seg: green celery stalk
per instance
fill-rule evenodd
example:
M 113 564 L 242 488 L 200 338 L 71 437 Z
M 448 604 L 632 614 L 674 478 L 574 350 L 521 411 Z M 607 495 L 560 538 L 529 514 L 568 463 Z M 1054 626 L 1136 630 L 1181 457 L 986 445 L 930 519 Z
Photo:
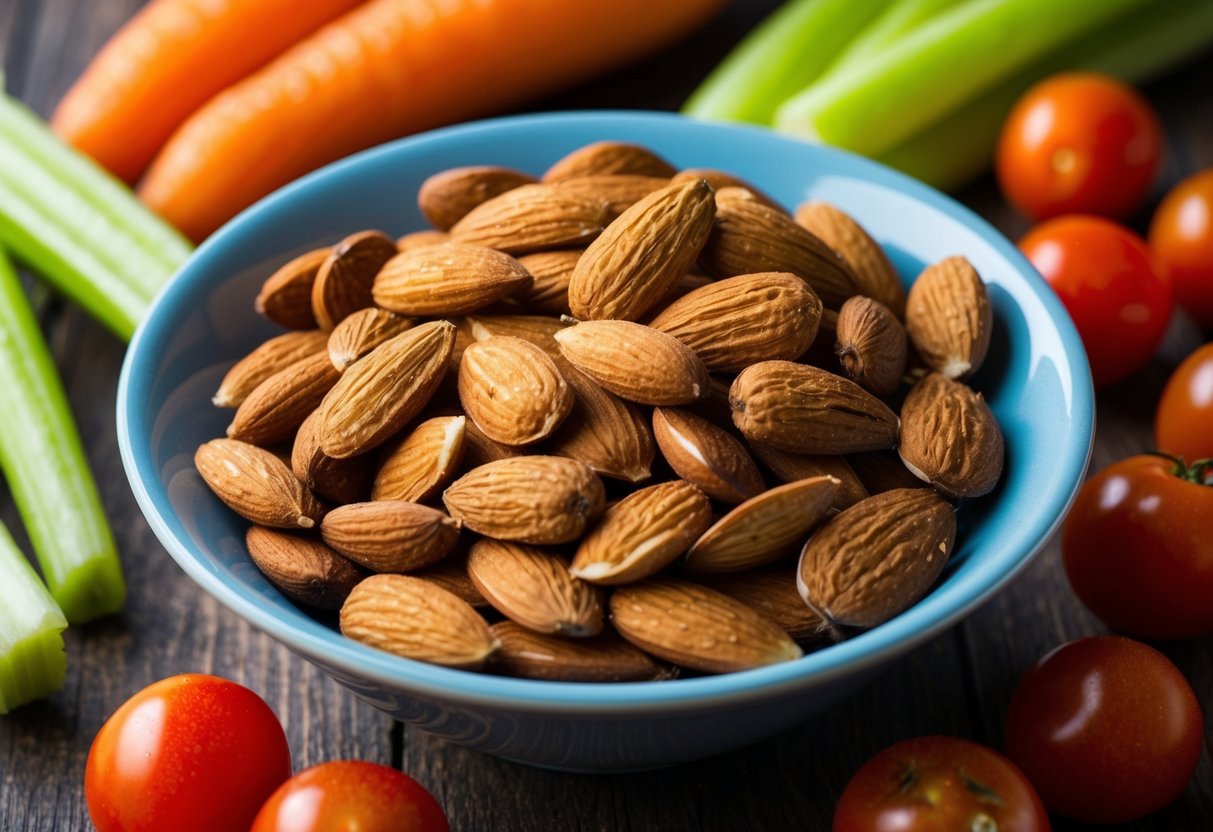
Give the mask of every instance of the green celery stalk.
M 977 0 L 961 5 L 923 24 L 894 46 L 862 63 L 846 66 L 784 103 L 776 113 L 775 125 L 779 130 L 869 155 L 879 154 L 1072 40 L 1151 0 L 1068 0 L 1063 4 L 1050 0 Z
M 1042 63 L 1008 81 L 877 157 L 880 161 L 942 189 L 955 189 L 989 168 L 1003 122 L 1016 101 L 1032 85 L 1054 73 L 1071 69 L 1104 72 L 1132 84 L 1143 84 L 1161 76 L 1213 46 L 1213 3 L 1208 0 L 1168 0 L 1166 4 L 1149 6 L 1117 20 L 1056 53 Z
M 933 17 L 952 8 L 962 0 L 895 0 L 891 6 L 857 37 L 830 68 L 829 72 L 835 72 L 848 65 L 866 62 L 894 45 L 908 33 Z
M 7 259 L 0 255 L 0 425 L 0 462 L 32 544 L 50 593 L 71 623 L 78 623 L 118 611 L 125 601 L 125 587 L 116 548 L 55 367 L 18 278 Z
M 4 714 L 19 706 L 43 697 L 57 690 L 62 686 L 66 670 L 66 656 L 61 632 L 68 626 L 64 616 L 12 538 L 7 528 L 0 523 L 0 714 Z
M 779 104 L 815 80 L 858 33 L 888 5 L 889 0 L 791 0 L 767 18 L 740 43 L 692 94 L 682 108 L 684 114 L 700 118 L 744 121 L 769 124 Z

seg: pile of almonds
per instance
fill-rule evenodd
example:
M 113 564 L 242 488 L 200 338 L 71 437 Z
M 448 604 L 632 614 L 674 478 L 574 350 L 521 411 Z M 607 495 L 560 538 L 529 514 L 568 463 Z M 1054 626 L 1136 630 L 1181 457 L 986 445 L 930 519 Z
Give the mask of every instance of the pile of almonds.
M 798 658 L 807 646 L 878 625 L 915 603 L 939 577 L 954 544 L 956 503 L 991 491 L 1002 472 L 1003 439 L 989 407 L 962 381 L 980 367 L 990 341 L 991 313 L 984 282 L 962 256 L 927 267 L 907 293 L 883 251 L 851 217 L 826 203 L 806 203 L 792 215 L 752 186 L 719 170 L 677 170 L 647 149 L 616 141 L 579 148 L 539 178 L 497 167 L 466 167 L 435 174 L 420 189 L 419 204 L 434 228 L 394 240 L 370 230 L 292 260 L 267 279 L 255 303 L 262 314 L 288 329 L 231 367 L 213 401 L 236 410 L 227 437 L 207 442 L 195 454 L 198 472 L 222 501 L 253 524 L 246 537 L 251 558 L 272 582 L 297 602 L 340 611 L 340 630 L 352 639 L 417 660 L 541 679 L 612 681 L 670 678 L 681 670 L 727 672 Z

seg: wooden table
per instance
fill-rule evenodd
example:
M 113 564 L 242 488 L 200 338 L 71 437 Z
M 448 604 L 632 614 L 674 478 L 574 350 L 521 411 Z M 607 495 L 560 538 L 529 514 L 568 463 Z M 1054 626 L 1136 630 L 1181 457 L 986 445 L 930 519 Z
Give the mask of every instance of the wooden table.
M 429 787 L 448 811 L 453 829 L 536 832 L 586 830 L 828 830 L 833 804 L 849 776 L 869 755 L 899 739 L 941 732 L 1001 746 L 1003 714 L 1015 682 L 1035 658 L 1066 640 L 1102 630 L 1067 588 L 1054 541 L 1022 576 L 977 614 L 907 657 L 849 701 L 782 736 L 738 752 L 665 771 L 625 776 L 566 775 L 530 769 L 451 745 L 387 719 L 205 595 L 172 562 L 145 524 L 127 487 L 115 440 L 114 398 L 124 346 L 76 309 L 33 287 L 123 555 L 131 594 L 123 616 L 68 631 L 69 673 L 61 693 L 0 720 L 0 830 L 89 830 L 81 781 L 90 741 L 105 719 L 125 698 L 153 680 L 190 670 L 220 674 L 250 686 L 269 702 L 286 726 L 297 768 L 336 758 L 366 758 L 400 767 Z M 8 89 L 46 115 L 106 38 L 140 5 L 140 0 L 3 0 L 0 4 L 0 34 Z M 676 108 L 699 79 L 776 2 L 736 2 L 718 20 L 676 48 L 627 71 L 536 105 L 535 110 L 608 107 Z M 1200 340 L 1182 321 L 1174 327 L 1159 358 L 1129 382 L 1100 394 L 1094 469 L 1149 446 L 1152 406 L 1170 368 Z M 1163 184 L 1213 163 L 1213 110 L 1208 104 L 1213 57 L 1148 89 L 1166 124 L 1170 142 Z M 1192 784 L 1175 805 L 1126 829 L 1198 831 L 1213 828 L 1213 774 L 1206 756 Z M 1207 711 L 1213 707 L 1213 638 L 1163 646 L 1195 686 Z M 1025 229 L 986 180 L 960 196 L 1013 237 Z M 21 525 L 7 498 L 0 513 L 19 536 Z M 1057 829 L 1080 828 L 1060 821 Z

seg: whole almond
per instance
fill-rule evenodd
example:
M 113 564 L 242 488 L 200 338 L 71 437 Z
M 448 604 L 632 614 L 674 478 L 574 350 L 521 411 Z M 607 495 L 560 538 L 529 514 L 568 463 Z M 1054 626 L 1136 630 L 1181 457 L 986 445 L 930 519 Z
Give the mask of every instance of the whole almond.
M 561 557 L 533 546 L 484 538 L 471 546 L 467 566 L 469 575 L 482 595 L 500 612 L 515 622 L 536 632 L 581 637 L 601 634 L 603 623 L 603 606 L 601 593 L 598 589 L 570 575 L 567 561 Z
M 328 456 L 345 458 L 369 451 L 383 443 L 424 408 L 444 375 L 454 344 L 456 327 L 447 321 L 433 321 L 408 330 L 388 340 L 346 370 L 321 404 L 321 448 Z
M 484 434 L 474 421 L 467 419 L 465 425 L 464 446 L 464 455 L 460 467 L 465 470 L 470 470 L 490 462 L 527 455 L 527 451 L 519 447 L 507 445 L 497 442 Z
M 814 234 L 842 257 L 849 266 L 857 282 L 859 293 L 883 303 L 899 319 L 905 316 L 906 291 L 898 275 L 881 246 L 852 217 L 835 206 L 824 202 L 807 202 L 796 208 L 795 221 Z
M 803 550 L 798 570 L 798 587 L 804 600 L 830 624 L 866 628 L 875 627 L 910 607 L 929 590 L 947 562 L 955 537 L 956 523 L 953 507 L 931 489 L 899 489 L 875 495 L 837 515 L 814 534 Z
M 737 372 L 758 361 L 777 359 L 795 360 L 803 354 L 816 337 L 822 311 L 821 301 L 805 282 L 795 275 L 784 273 L 764 273 L 738 276 L 708 284 L 685 295 L 661 311 L 649 324 L 653 328 L 670 334 L 692 349 L 712 372 Z
M 601 200 L 589 199 L 565 192 L 550 185 L 525 185 L 504 193 L 477 206 L 451 228 L 452 241 L 484 246 L 514 255 L 546 250 L 586 245 L 602 232 L 609 220 L 609 204 Z
M 513 315 L 495 314 L 493 315 L 476 315 L 468 318 L 470 332 L 473 340 L 482 341 L 495 336 L 507 336 L 520 338 L 539 347 L 550 357 L 559 362 L 561 358 L 559 347 L 554 337 L 556 333 L 566 328 L 566 324 L 555 318 L 531 315 Z
M 341 632 L 348 637 L 378 649 L 416 660 L 470 670 L 480 669 L 499 647 L 499 643 L 482 617 L 462 599 L 435 584 L 423 579 L 401 575 L 374 575 L 356 586 L 341 609 L 340 620 Z
M 615 682 L 640 681 L 669 678 L 670 670 L 614 633 L 608 633 L 592 638 L 571 639 L 537 633 L 508 620 L 493 624 L 491 628 L 501 645 L 494 657 L 493 670 L 510 676 L 553 681 L 588 682 Z
M 670 179 L 670 184 L 679 184 L 691 181 L 705 180 L 715 192 L 730 186 L 747 190 L 758 200 L 779 211 L 787 212 L 779 203 L 747 181 L 722 170 L 703 168 L 690 168 L 681 170 Z
M 996 419 L 981 395 L 962 383 L 953 381 L 936 372 L 916 383 L 907 396 L 901 410 L 902 423 L 899 454 L 909 470 L 947 495 L 960 498 L 981 496 L 990 492 L 1000 479 L 1004 461 L 1004 440 Z
M 401 500 L 413 502 L 424 502 L 435 496 L 454 474 L 463 459 L 466 421 L 466 416 L 440 416 L 425 420 L 398 441 L 388 446 L 374 478 L 371 494 L 371 500 Z
M 290 365 L 264 380 L 247 396 L 237 409 L 227 432 L 228 437 L 255 444 L 265 446 L 289 441 L 306 418 L 316 408 L 339 379 L 340 375 L 323 350 Z
M 608 217 L 612 220 L 650 194 L 670 184 L 670 180 L 666 178 L 633 174 L 602 174 L 567 179 L 555 184 L 565 192 L 592 199 L 605 201 L 609 207 Z
M 379 231 L 364 231 L 346 237 L 336 245 L 320 267 L 312 287 L 311 304 L 316 321 L 321 329 L 330 331 L 347 316 L 353 312 L 372 306 L 373 302 L 371 289 L 375 276 L 383 265 L 397 253 L 396 242 Z
M 416 248 L 449 242 L 451 236 L 443 231 L 430 229 L 409 232 L 396 239 L 398 253 Z
M 260 526 L 251 526 L 246 534 L 246 544 L 252 561 L 271 583 L 291 599 L 320 609 L 339 610 L 354 587 L 367 576 L 364 571 L 320 541 L 286 533 Z
M 194 458 L 195 465 L 203 480 L 222 502 L 242 517 L 258 524 L 278 528 L 313 528 L 325 513 L 323 507 L 312 494 L 292 473 L 283 461 L 270 452 L 247 443 L 229 439 L 214 439 L 199 447 Z
M 808 230 L 800 226 L 785 212 L 772 208 L 744 189 L 727 187 L 716 192 L 717 213 L 714 227 L 699 262 L 709 273 L 719 278 L 766 272 L 787 272 L 802 277 L 827 306 L 836 308 L 847 298 L 859 292 L 859 285 L 849 266 L 828 246 Z
M 370 352 L 380 344 L 413 327 L 416 321 L 376 307 L 372 307 L 350 314 L 335 327 L 329 337 L 327 345 L 330 359 L 335 367 L 341 371 Z
M 847 300 L 840 308 L 836 330 L 836 352 L 845 373 L 854 381 L 879 396 L 890 396 L 899 388 L 906 369 L 908 343 L 904 328 L 891 311 L 881 303 L 868 297 L 856 296 Z
M 435 246 L 414 248 L 396 255 L 385 264 L 374 281 L 373 301 L 382 308 L 407 316 L 438 317 L 473 312 L 514 293 L 531 283 L 531 276 L 521 264 L 511 256 L 487 247 L 457 243 L 445 243 Z
M 318 330 L 287 332 L 267 340 L 243 358 L 236 362 L 223 378 L 212 400 L 217 407 L 238 407 L 255 388 L 269 377 L 302 359 L 312 356 L 324 350 L 328 335 Z
M 343 505 L 329 512 L 319 527 L 325 543 L 343 555 L 375 572 L 404 572 L 423 568 L 439 561 L 452 550 L 459 536 L 459 524 L 443 512 L 418 504 L 402 501 L 376 501 Z
M 669 163 L 648 149 L 638 145 L 615 141 L 600 141 L 574 150 L 556 162 L 543 174 L 542 181 L 547 183 L 564 181 L 581 177 L 605 175 L 638 175 L 669 179 L 676 171 Z
M 836 454 L 894 447 L 897 441 L 898 418 L 886 405 L 853 382 L 817 368 L 785 361 L 768 361 L 752 365 L 736 378 L 730 390 L 730 400 L 736 425 L 747 438 L 793 453 Z
M 340 504 L 364 501 L 369 493 L 373 471 L 372 460 L 366 456 L 335 460 L 320 449 L 320 428 L 319 411 L 313 411 L 300 426 L 293 443 L 291 454 L 291 468 L 296 477 L 315 492 L 328 499 Z
M 695 353 L 672 336 L 633 322 L 610 320 L 580 322 L 555 334 L 562 355 L 594 381 L 621 398 L 642 404 L 659 405 L 687 404 L 706 397 L 710 380 L 707 370 Z
M 804 653 L 776 624 L 751 608 L 723 594 L 694 583 L 670 578 L 662 578 L 618 588 L 610 598 L 611 619 L 622 636 L 644 651 L 678 665 L 707 672 L 732 672 L 797 659 Z
M 949 378 L 958 379 L 966 377 L 977 371 L 985 357 L 989 346 L 992 327 L 992 311 L 985 285 L 976 271 L 965 257 L 953 256 L 931 265 L 919 275 L 910 288 L 906 308 L 906 330 L 918 352 L 928 365 Z
M 761 474 L 744 445 L 723 429 L 704 418 L 677 408 L 656 408 L 653 417 L 654 437 L 664 457 L 676 474 L 696 486 L 712 499 L 727 503 L 739 503 L 763 492 L 767 488 Z
M 562 375 L 574 393 L 574 404 L 569 416 L 545 445 L 547 452 L 583 462 L 599 475 L 634 483 L 649 479 L 655 452 L 654 442 L 647 420 L 637 407 L 606 391 L 582 372 L 569 365 L 561 368 Z
M 583 320 L 637 320 L 664 298 L 698 257 L 711 230 L 715 207 L 712 190 L 706 182 L 698 181 L 681 185 L 667 186 L 648 195 L 620 215 L 589 245 L 575 267 L 569 286 L 569 302 L 573 315 Z
M 290 329 L 310 330 L 318 327 L 311 303 L 312 288 L 320 268 L 331 252 L 330 248 L 326 247 L 307 252 L 294 258 L 275 271 L 264 283 L 254 303 L 256 311 L 272 321 Z
M 890 450 L 850 454 L 845 458 L 870 495 L 901 488 L 929 488 L 929 484 L 921 480 L 908 469 L 895 451 Z
M 568 287 L 574 268 L 582 253 L 582 249 L 565 249 L 524 255 L 519 258 L 519 262 L 533 277 L 532 283 L 522 288 L 512 296 L 529 313 L 544 312 L 559 315 L 569 313 Z
M 685 565 L 688 570 L 696 572 L 734 572 L 768 564 L 794 553 L 803 545 L 812 529 L 824 520 L 831 507 L 840 482 L 832 477 L 822 476 L 780 486 L 756 496 L 736 507 L 703 533 L 688 552 Z
M 796 570 L 785 564 L 740 572 L 700 576 L 705 585 L 737 600 L 769 618 L 797 642 L 809 642 L 821 639 L 825 633 L 822 618 L 805 604 L 797 589 Z
M 497 336 L 471 344 L 464 352 L 458 375 L 459 396 L 465 412 L 487 436 L 496 441 L 515 446 L 535 443 L 551 435 L 571 411 L 574 401 L 573 393 L 553 361 L 538 347 L 520 338 Z
M 422 213 L 434 227 L 446 232 L 475 207 L 490 199 L 517 187 L 535 182 L 534 177 L 516 170 L 498 166 L 468 166 L 449 169 L 430 176 L 422 184 L 418 193 L 418 205 Z
M 473 469 L 447 488 L 442 498 L 451 515 L 473 531 L 497 539 L 544 545 L 570 542 L 579 538 L 605 509 L 605 493 L 601 482 L 589 467 L 575 460 L 548 456 L 523 456 L 498 460 Z
M 845 457 L 838 455 L 814 455 L 789 453 L 758 442 L 750 442 L 750 447 L 761 462 L 783 482 L 788 483 L 820 476 L 831 476 L 839 480 L 839 487 L 831 506 L 836 509 L 842 510 L 869 496 L 868 491 Z
M 675 480 L 638 490 L 625 497 L 609 509 L 603 519 L 579 545 L 570 568 L 573 575 L 595 584 L 612 585 L 636 582 L 657 573 L 683 554 L 711 522 L 711 506 L 706 496 L 691 483 Z

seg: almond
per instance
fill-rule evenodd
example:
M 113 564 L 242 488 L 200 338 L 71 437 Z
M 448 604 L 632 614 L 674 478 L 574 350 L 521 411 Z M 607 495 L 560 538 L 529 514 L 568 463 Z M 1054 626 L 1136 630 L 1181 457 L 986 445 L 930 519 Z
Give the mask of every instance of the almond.
M 681 170 L 670 179 L 670 184 L 680 184 L 691 181 L 705 180 L 715 192 L 730 186 L 747 190 L 759 201 L 779 211 L 787 212 L 779 203 L 747 181 L 721 170 L 705 168 L 691 168 Z
M 796 208 L 795 221 L 814 234 L 842 257 L 849 266 L 858 286 L 859 293 L 879 301 L 900 319 L 905 315 L 906 291 L 897 273 L 881 246 L 849 215 L 837 207 L 824 202 L 807 202 Z
M 398 252 L 404 252 L 415 248 L 450 242 L 450 235 L 445 232 L 431 229 L 427 229 L 407 233 L 398 238 L 396 242 Z
M 306 418 L 320 403 L 337 382 L 340 376 L 323 350 L 290 365 L 264 380 L 240 404 L 227 431 L 228 437 L 262 446 L 266 446 L 289 441 Z
M 312 289 L 319 269 L 332 250 L 326 247 L 307 252 L 294 258 L 274 272 L 264 283 L 254 303 L 256 311 L 272 321 L 290 329 L 310 330 L 318 327 L 311 303 Z
M 491 462 L 473 469 L 450 486 L 443 495 L 443 501 L 451 515 L 473 531 L 497 539 L 544 545 L 570 542 L 581 537 L 587 527 L 601 515 L 605 506 L 605 493 L 601 482 L 588 466 L 574 460 L 548 456 L 522 456 Z
M 666 161 L 648 149 L 637 145 L 614 141 L 601 141 L 576 149 L 556 162 L 543 174 L 542 181 L 546 183 L 566 181 L 580 177 L 607 175 L 636 175 L 658 177 L 667 179 L 675 174 L 675 169 Z
M 956 523 L 952 506 L 930 489 L 899 489 L 875 495 L 842 512 L 815 533 L 803 550 L 798 570 L 798 586 L 803 599 L 830 624 L 866 628 L 875 627 L 910 607 L 931 588 L 947 561 L 955 538 Z
M 727 572 L 740 571 L 773 562 L 796 552 L 804 543 L 812 529 L 825 519 L 837 492 L 839 481 L 831 477 L 822 476 L 780 486 L 765 492 L 739 505 L 714 524 L 694 543 L 687 555 L 685 565 L 688 570 L 696 572 Z
M 721 593 L 693 583 L 669 578 L 661 578 L 617 589 L 610 599 L 611 620 L 626 639 L 644 651 L 678 665 L 706 672 L 732 672 L 797 659 L 804 653 L 777 625 L 751 608 Z
M 554 681 L 587 682 L 620 682 L 653 680 L 671 677 L 670 670 L 615 634 L 610 633 L 592 638 L 571 639 L 537 633 L 510 621 L 501 621 L 491 627 L 501 646 L 494 656 L 493 669 L 498 672 L 518 677 Z
M 320 430 L 319 411 L 313 411 L 301 425 L 295 437 L 291 454 L 291 468 L 297 478 L 318 494 L 337 503 L 359 502 L 365 500 L 369 490 L 373 472 L 371 459 L 367 457 L 356 457 L 345 459 L 334 459 L 323 452 L 320 447 Z
M 917 383 L 907 396 L 901 410 L 902 426 L 899 453 L 907 468 L 921 479 L 930 483 L 945 494 L 959 498 L 975 497 L 990 493 L 1000 478 L 1004 461 L 1004 441 L 997 420 L 982 397 L 962 383 L 953 381 L 938 373 L 932 373 Z
M 634 483 L 648 479 L 655 454 L 654 442 L 647 421 L 637 407 L 609 393 L 580 371 L 569 365 L 562 368 L 562 374 L 574 393 L 574 404 L 569 416 L 546 444 L 547 451 L 558 456 L 565 456 L 583 462 L 599 475 Z
M 323 515 L 323 507 L 305 486 L 296 479 L 284 462 L 270 452 L 247 443 L 229 439 L 214 439 L 200 446 L 195 455 L 195 465 L 202 478 L 219 499 L 239 515 L 257 524 L 278 528 L 312 528 Z
M 681 185 L 667 186 L 648 195 L 622 213 L 586 250 L 575 267 L 569 287 L 569 303 L 574 316 L 586 320 L 618 319 L 635 321 L 650 310 L 667 295 L 697 258 L 711 230 L 715 207 L 712 190 L 705 182 L 698 181 Z
M 845 373 L 854 381 L 879 396 L 889 396 L 899 388 L 906 368 L 908 344 L 904 328 L 891 311 L 881 303 L 868 297 L 856 296 L 847 300 L 839 310 L 836 332 L 836 352 Z
M 315 319 L 322 330 L 330 331 L 347 316 L 353 312 L 372 306 L 373 302 L 371 290 L 375 276 L 383 265 L 398 252 L 395 241 L 378 231 L 364 231 L 346 237 L 335 246 L 318 270 L 312 289 L 311 302 Z
M 674 408 L 656 408 L 653 417 L 654 437 L 664 457 L 676 474 L 696 486 L 711 498 L 726 503 L 739 503 L 763 492 L 767 487 L 754 461 L 741 443 L 726 431 L 700 416 Z
M 475 207 L 490 199 L 517 187 L 535 182 L 534 177 L 516 170 L 498 166 L 468 166 L 449 169 L 430 176 L 422 184 L 418 193 L 418 205 L 422 213 L 434 227 L 446 232 Z
M 246 535 L 246 543 L 251 559 L 270 582 L 292 600 L 321 609 L 339 610 L 354 586 L 367 576 L 364 571 L 320 541 L 281 532 L 261 526 L 251 526 Z
M 712 372 L 737 372 L 758 361 L 777 359 L 793 360 L 801 356 L 816 337 L 822 312 L 821 301 L 800 277 L 785 273 L 765 273 L 739 276 L 708 284 L 685 295 L 660 312 L 649 324 L 653 328 L 671 335 L 692 349 Z
M 479 614 L 462 599 L 434 584 L 419 578 L 401 575 L 374 575 L 356 586 L 341 609 L 340 622 L 341 632 L 348 637 L 378 649 L 416 660 L 470 670 L 480 669 L 499 647 L 499 643 Z
M 466 470 L 470 470 L 490 462 L 527 455 L 526 451 L 520 448 L 503 444 L 491 439 L 483 433 L 473 420 L 468 419 L 465 424 L 464 449 L 464 456 L 460 467 Z
M 562 330 L 554 336 L 564 357 L 604 388 L 624 399 L 642 404 L 661 405 L 688 404 L 704 397 L 708 394 L 709 377 L 706 369 L 695 353 L 672 336 L 633 322 L 612 320 L 582 322 Z
M 437 317 L 474 312 L 531 284 L 531 276 L 519 262 L 508 255 L 487 247 L 457 243 L 444 243 L 436 246 L 414 248 L 396 255 L 385 264 L 374 281 L 373 298 L 378 306 L 403 315 L 427 317 Z
M 631 493 L 609 509 L 601 522 L 582 542 L 576 551 L 571 569 L 573 575 L 596 584 L 610 585 L 636 582 L 657 573 L 684 553 L 711 522 L 711 508 L 707 497 L 696 487 L 684 481 L 673 481 L 648 487 Z
M 504 193 L 477 206 L 451 228 L 451 238 L 456 242 L 485 246 L 511 254 L 523 254 L 537 251 L 586 245 L 601 233 L 609 220 L 609 205 L 605 201 L 585 198 L 565 192 L 550 185 L 525 185 Z
M 949 378 L 958 379 L 966 377 L 977 371 L 985 357 L 989 346 L 992 326 L 992 311 L 985 285 L 976 271 L 964 256 L 952 256 L 932 265 L 921 273 L 910 288 L 906 309 L 906 330 L 918 352 L 928 365 Z
M 489 438 L 510 445 L 525 445 L 540 441 L 552 434 L 568 415 L 574 404 L 573 393 L 553 361 L 538 347 L 519 338 L 497 336 L 471 344 L 464 352 L 458 375 L 459 396 L 465 412 Z
M 868 493 L 872 495 L 896 489 L 909 488 L 928 488 L 929 484 L 921 480 L 907 468 L 895 451 L 876 451 L 851 454 L 846 457 L 848 463 L 863 484 Z
M 515 622 L 536 632 L 581 637 L 599 635 L 603 624 L 603 605 L 600 591 L 569 574 L 567 561 L 559 556 L 532 546 L 482 538 L 472 546 L 468 560 L 468 573 L 482 595 L 500 612 Z
M 701 576 L 705 585 L 742 603 L 767 617 L 798 642 L 809 642 L 821 639 L 824 634 L 824 623 L 819 615 L 806 605 L 799 593 L 796 581 L 796 570 L 785 564 L 733 573 Z
M 522 288 L 513 296 L 528 313 L 544 312 L 556 315 L 569 313 L 568 287 L 574 268 L 582 253 L 580 248 L 542 252 L 521 256 L 518 261 L 532 276 L 532 283 Z
M 376 501 L 343 505 L 330 511 L 319 526 L 323 540 L 336 551 L 375 572 L 405 572 L 426 567 L 444 558 L 454 547 L 459 535 L 459 523 L 440 511 L 418 504 L 402 501 Z
M 838 455 L 813 455 L 789 453 L 758 442 L 751 442 L 750 446 L 759 460 L 771 470 L 781 481 L 788 483 L 819 476 L 831 476 L 839 480 L 839 487 L 831 506 L 836 509 L 842 510 L 869 496 L 866 488 L 845 457 Z
M 327 335 L 318 330 L 290 332 L 269 339 L 233 365 L 224 377 L 211 402 L 219 407 L 238 407 L 255 388 L 272 375 L 301 360 L 324 350 Z
M 472 535 L 464 535 L 454 551 L 437 563 L 424 569 L 411 573 L 415 577 L 427 580 L 454 594 L 475 608 L 484 608 L 490 606 L 488 602 L 480 593 L 467 573 L 467 550 L 471 545 L 467 539 Z
M 477 315 L 468 318 L 470 332 L 474 340 L 482 341 L 495 336 L 508 336 L 520 338 L 539 347 L 550 357 L 559 362 L 563 360 L 557 343 L 554 337 L 556 333 L 566 328 L 565 324 L 555 318 L 541 316 L 521 315 Z
M 564 192 L 592 199 L 604 201 L 609 205 L 608 217 L 612 220 L 650 194 L 671 184 L 668 178 L 633 174 L 601 174 L 567 179 L 555 184 Z
M 401 500 L 413 502 L 424 502 L 435 496 L 456 472 L 463 458 L 466 416 L 441 416 L 425 420 L 400 440 L 389 446 L 375 475 L 371 495 L 372 500 Z
M 330 335 L 327 343 L 330 360 L 339 371 L 344 371 L 348 366 L 364 356 L 382 343 L 414 326 L 416 321 L 376 307 L 372 307 L 351 314 L 335 327 Z

